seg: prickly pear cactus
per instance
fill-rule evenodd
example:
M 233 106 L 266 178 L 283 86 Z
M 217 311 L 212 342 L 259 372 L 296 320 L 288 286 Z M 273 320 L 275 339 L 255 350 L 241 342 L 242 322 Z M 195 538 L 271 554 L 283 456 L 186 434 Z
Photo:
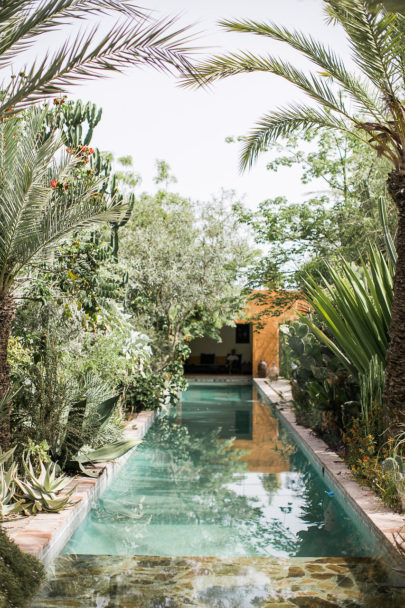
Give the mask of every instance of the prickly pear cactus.
M 352 403 L 353 407 L 357 407 L 357 387 L 348 380 L 346 372 L 342 370 L 337 360 L 329 349 L 318 341 L 317 337 L 312 333 L 304 322 L 296 321 L 290 325 L 280 327 L 280 331 L 284 334 L 283 339 L 289 349 L 288 354 L 291 370 L 293 397 L 296 405 L 295 411 L 300 423 L 309 426 L 323 433 L 329 432 L 334 436 L 338 436 L 340 426 L 344 424 L 342 414 L 342 404 Z
M 301 321 L 297 321 L 288 327 L 288 344 L 292 351 L 294 361 L 292 367 L 292 373 L 293 377 L 302 389 L 307 383 L 314 380 L 323 381 L 330 375 L 330 370 L 328 369 L 329 359 L 324 348 L 313 334 L 309 330 L 307 325 Z

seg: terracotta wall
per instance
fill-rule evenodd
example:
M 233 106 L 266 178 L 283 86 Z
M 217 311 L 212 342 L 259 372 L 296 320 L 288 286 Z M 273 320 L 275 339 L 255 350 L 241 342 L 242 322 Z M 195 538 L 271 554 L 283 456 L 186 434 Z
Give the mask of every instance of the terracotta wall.
M 252 366 L 253 376 L 257 376 L 258 370 L 258 365 L 261 360 L 265 360 L 270 365 L 274 362 L 278 367 L 279 359 L 279 325 L 287 321 L 297 319 L 297 310 L 304 311 L 308 309 L 308 305 L 301 299 L 296 300 L 294 303 L 286 304 L 278 316 L 267 316 L 260 321 L 265 326 L 260 330 L 255 327 L 254 317 L 262 310 L 271 306 L 271 293 L 268 293 L 268 297 L 266 297 L 266 303 L 261 304 L 254 300 L 251 301 L 248 306 L 248 318 L 251 318 L 254 328 L 253 333 L 252 356 Z M 260 293 L 267 296 L 267 292 L 261 290 Z M 278 303 L 276 308 L 281 308 Z

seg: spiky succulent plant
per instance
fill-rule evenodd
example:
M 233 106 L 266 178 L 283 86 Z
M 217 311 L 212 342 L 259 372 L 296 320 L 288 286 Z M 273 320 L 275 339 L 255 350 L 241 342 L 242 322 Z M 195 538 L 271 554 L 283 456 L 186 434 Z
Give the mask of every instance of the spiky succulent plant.
M 18 497 L 23 501 L 22 508 L 23 512 L 27 514 L 35 514 L 40 511 L 57 512 L 73 504 L 70 499 L 75 487 L 61 497 L 55 496 L 60 492 L 71 482 L 71 478 L 62 475 L 58 477 L 57 472 L 57 465 L 51 461 L 45 465 L 40 458 L 40 472 L 37 476 L 29 459 L 25 464 L 26 478 L 23 480 L 16 478 L 15 482 L 18 488 Z
M 21 501 L 15 501 L 15 481 L 17 473 L 17 466 L 15 463 L 11 462 L 8 469 L 6 470 L 5 465 L 12 457 L 15 448 L 3 453 L 0 451 L 0 521 L 9 515 L 17 513 L 21 510 Z

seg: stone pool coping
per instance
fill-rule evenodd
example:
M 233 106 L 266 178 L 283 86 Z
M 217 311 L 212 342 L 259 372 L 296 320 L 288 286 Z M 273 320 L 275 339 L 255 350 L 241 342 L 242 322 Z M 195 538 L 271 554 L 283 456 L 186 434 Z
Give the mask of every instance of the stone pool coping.
M 315 435 L 311 429 L 298 424 L 293 409 L 294 405 L 289 381 L 282 379 L 275 381 L 270 381 L 266 379 L 254 378 L 253 383 L 259 390 L 276 408 L 278 413 L 287 426 L 299 439 L 306 449 L 312 456 L 332 484 L 340 490 L 344 499 L 356 513 L 371 532 L 382 544 L 387 555 L 395 565 L 405 566 L 405 561 L 401 564 L 402 559 L 395 545 L 395 536 L 400 530 L 404 531 L 405 517 L 390 510 L 376 494 L 370 489 L 359 485 L 354 479 L 349 469 L 341 457 L 336 454 L 324 441 Z
M 35 516 L 24 516 L 1 523 L 8 535 L 19 547 L 22 551 L 32 554 L 42 561 L 45 565 L 49 565 L 57 556 L 76 529 L 84 519 L 96 501 L 108 486 L 131 455 L 132 449 L 127 454 L 116 460 L 98 465 L 91 470 L 101 470 L 100 476 L 96 478 L 88 477 L 83 475 L 75 476 L 65 490 L 67 492 L 73 487 L 77 486 L 71 498 L 75 505 L 58 513 L 41 513 Z M 153 423 L 156 416 L 155 411 L 143 411 L 126 423 L 123 436 L 124 439 L 142 439 Z
M 216 384 L 217 385 L 235 385 L 239 386 L 244 385 L 251 385 L 252 381 L 252 376 L 239 374 L 240 375 L 220 375 L 210 376 L 207 374 L 186 374 L 185 377 L 189 386 L 199 385 L 199 386 Z

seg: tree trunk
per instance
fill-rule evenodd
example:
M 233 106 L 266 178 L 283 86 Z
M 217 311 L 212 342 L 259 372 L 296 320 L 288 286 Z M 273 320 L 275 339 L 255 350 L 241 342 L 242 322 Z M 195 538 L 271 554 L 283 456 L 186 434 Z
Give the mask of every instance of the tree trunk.
M 394 294 L 392 310 L 392 319 L 389 333 L 390 337 L 390 342 L 386 358 L 387 363 L 384 396 L 387 428 L 388 434 L 392 437 L 404 430 L 405 418 L 405 176 L 403 171 L 393 171 L 389 176 L 387 184 L 390 193 L 396 205 L 398 212 L 398 226 L 396 240 L 397 256 L 398 254 L 394 280 Z
M 0 295 L 0 400 L 10 387 L 10 367 L 7 361 L 7 353 L 12 321 L 14 316 L 14 301 L 12 296 L 8 295 L 4 296 Z M 0 446 L 4 451 L 8 448 L 10 440 L 10 407 L 0 408 Z

